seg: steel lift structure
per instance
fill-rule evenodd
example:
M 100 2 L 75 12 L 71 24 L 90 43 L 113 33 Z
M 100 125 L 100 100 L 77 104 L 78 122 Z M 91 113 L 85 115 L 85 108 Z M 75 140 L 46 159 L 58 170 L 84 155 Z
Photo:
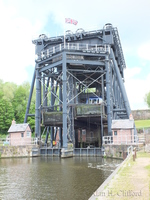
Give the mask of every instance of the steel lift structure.
M 32 41 L 35 46 L 35 52 L 36 56 L 34 73 L 27 107 L 24 121 L 26 124 L 28 116 L 30 116 L 29 111 L 34 85 L 36 82 L 36 94 L 35 117 L 35 136 L 40 140 L 42 131 L 46 131 L 46 137 L 45 144 L 47 144 L 50 137 L 50 145 L 52 149 L 55 141 L 57 137 L 59 141 L 59 148 L 67 148 L 70 141 L 74 146 L 74 148 L 85 147 L 89 145 L 101 147 L 103 135 L 111 135 L 111 124 L 113 119 L 129 119 L 131 111 L 124 84 L 124 70 L 126 67 L 125 61 L 117 28 L 115 28 L 110 24 L 106 24 L 103 29 L 91 31 L 84 31 L 83 29 L 79 29 L 74 33 L 67 31 L 65 36 L 49 37 L 43 34 L 39 36 L 39 38 Z

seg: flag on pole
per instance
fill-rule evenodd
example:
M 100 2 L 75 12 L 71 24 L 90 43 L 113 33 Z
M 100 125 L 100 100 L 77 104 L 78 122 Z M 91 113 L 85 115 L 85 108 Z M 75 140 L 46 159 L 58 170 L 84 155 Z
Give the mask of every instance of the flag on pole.
M 67 23 L 77 25 L 78 21 L 70 18 L 65 18 L 65 23 Z

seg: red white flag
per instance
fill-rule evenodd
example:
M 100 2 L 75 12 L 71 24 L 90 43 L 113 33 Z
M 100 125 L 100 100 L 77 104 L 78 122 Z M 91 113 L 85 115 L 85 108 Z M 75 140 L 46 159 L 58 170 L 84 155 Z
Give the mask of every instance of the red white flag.
M 69 23 L 72 24 L 77 25 L 78 21 L 70 18 L 65 18 L 65 23 Z

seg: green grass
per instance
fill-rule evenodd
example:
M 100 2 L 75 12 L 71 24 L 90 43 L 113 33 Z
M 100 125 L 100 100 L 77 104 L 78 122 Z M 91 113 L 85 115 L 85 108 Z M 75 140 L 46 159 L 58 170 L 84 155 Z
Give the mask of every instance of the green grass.
M 150 165 L 149 165 L 145 167 L 148 171 L 149 173 L 149 193 L 150 191 Z
M 150 165 L 149 165 L 145 167 L 150 173 Z
M 135 124 L 136 128 L 150 128 L 150 119 L 148 120 L 135 120 Z
M 150 158 L 150 153 L 142 152 L 137 152 L 137 157 L 141 157 Z

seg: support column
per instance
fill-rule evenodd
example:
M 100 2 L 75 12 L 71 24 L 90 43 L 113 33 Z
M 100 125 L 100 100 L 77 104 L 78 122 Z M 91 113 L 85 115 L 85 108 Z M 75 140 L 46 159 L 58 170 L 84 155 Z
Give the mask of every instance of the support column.
M 63 64 L 62 66 L 63 70 L 62 68 L 63 74 L 63 81 L 62 79 L 63 83 L 63 148 L 67 148 L 67 103 L 66 99 L 67 89 L 67 73 L 66 58 L 66 52 L 63 52 Z
M 108 130 L 108 135 L 110 136 L 112 135 L 111 126 L 111 116 L 110 101 L 110 87 L 109 72 L 109 60 L 108 55 L 106 55 L 105 60 L 106 75 L 106 89 L 107 93 L 106 91 L 107 105 L 107 116 Z
M 43 106 L 46 106 L 45 101 L 45 75 L 43 73 Z
M 103 134 L 104 136 L 103 130 L 104 132 L 103 127 L 103 115 L 105 111 L 105 106 L 103 102 L 101 105 L 101 145 L 103 145 Z M 102 98 L 102 99 L 104 103 L 104 76 L 101 76 L 101 84 Z
M 62 129 L 63 128 L 59 127 L 59 146 L 61 149 L 62 145 Z M 59 98 L 62 102 L 62 86 L 60 82 L 59 85 Z M 62 105 L 60 101 L 59 102 L 59 106 L 60 104 L 59 111 L 62 111 Z
M 53 96 L 54 90 L 54 78 L 51 78 L 51 92 L 52 90 L 51 97 L 51 109 L 54 110 L 54 94 Z M 51 147 L 53 147 L 54 133 L 54 127 L 51 127 Z
M 110 105 L 111 115 L 111 119 L 113 119 L 113 79 L 112 75 L 113 77 L 112 68 L 112 64 L 109 65 L 110 69 L 110 73 L 108 74 L 110 74 L 109 78 L 110 82 Z
M 36 98 L 35 113 L 35 137 L 41 139 L 41 132 L 40 128 L 41 118 L 40 113 L 41 93 L 41 81 L 40 83 L 41 77 L 41 73 L 39 71 L 38 66 L 40 65 L 36 64 Z
M 45 101 L 44 105 L 47 106 L 47 102 L 48 98 L 47 96 L 48 90 L 49 85 L 50 77 L 48 77 L 46 88 L 44 96 L 45 97 Z M 50 128 L 48 125 L 47 129 L 45 141 L 45 145 L 47 145 L 49 133 Z
M 47 98 L 49 84 L 50 78 L 49 76 L 48 78 L 45 92 L 45 106 L 47 106 L 48 96 Z
M 45 145 L 47 145 L 49 133 L 49 127 L 47 127 L 47 129 L 45 141 Z
M 63 52 L 62 63 L 62 68 L 63 76 L 62 80 L 63 84 L 63 148 L 61 150 L 61 156 L 62 158 L 71 157 L 73 156 L 73 151 L 72 149 L 68 149 L 68 144 L 67 133 L 68 129 L 67 124 L 67 108 L 68 110 L 67 105 L 67 71 L 66 56 L 66 52 Z
M 116 88 L 116 76 L 114 72 L 114 102 L 116 107 L 115 108 L 119 107 L 117 105 L 117 101 Z M 113 114 L 114 118 L 112 119 L 116 119 L 117 117 L 117 116 L 116 112 L 113 113 L 114 115 Z
M 36 70 L 34 70 L 34 73 L 32 81 L 31 86 L 29 97 L 27 106 L 26 111 L 25 118 L 24 119 L 24 123 L 27 123 L 27 120 L 29 112 L 31 101 L 34 87 L 35 80 Z
M 113 61 L 114 67 L 117 77 L 119 86 L 123 97 L 126 110 L 128 118 L 129 118 L 129 116 L 131 112 L 131 110 L 128 99 L 124 85 L 121 74 L 120 74 L 118 66 L 116 61 L 115 58 L 112 48 L 111 50 L 111 56 Z

